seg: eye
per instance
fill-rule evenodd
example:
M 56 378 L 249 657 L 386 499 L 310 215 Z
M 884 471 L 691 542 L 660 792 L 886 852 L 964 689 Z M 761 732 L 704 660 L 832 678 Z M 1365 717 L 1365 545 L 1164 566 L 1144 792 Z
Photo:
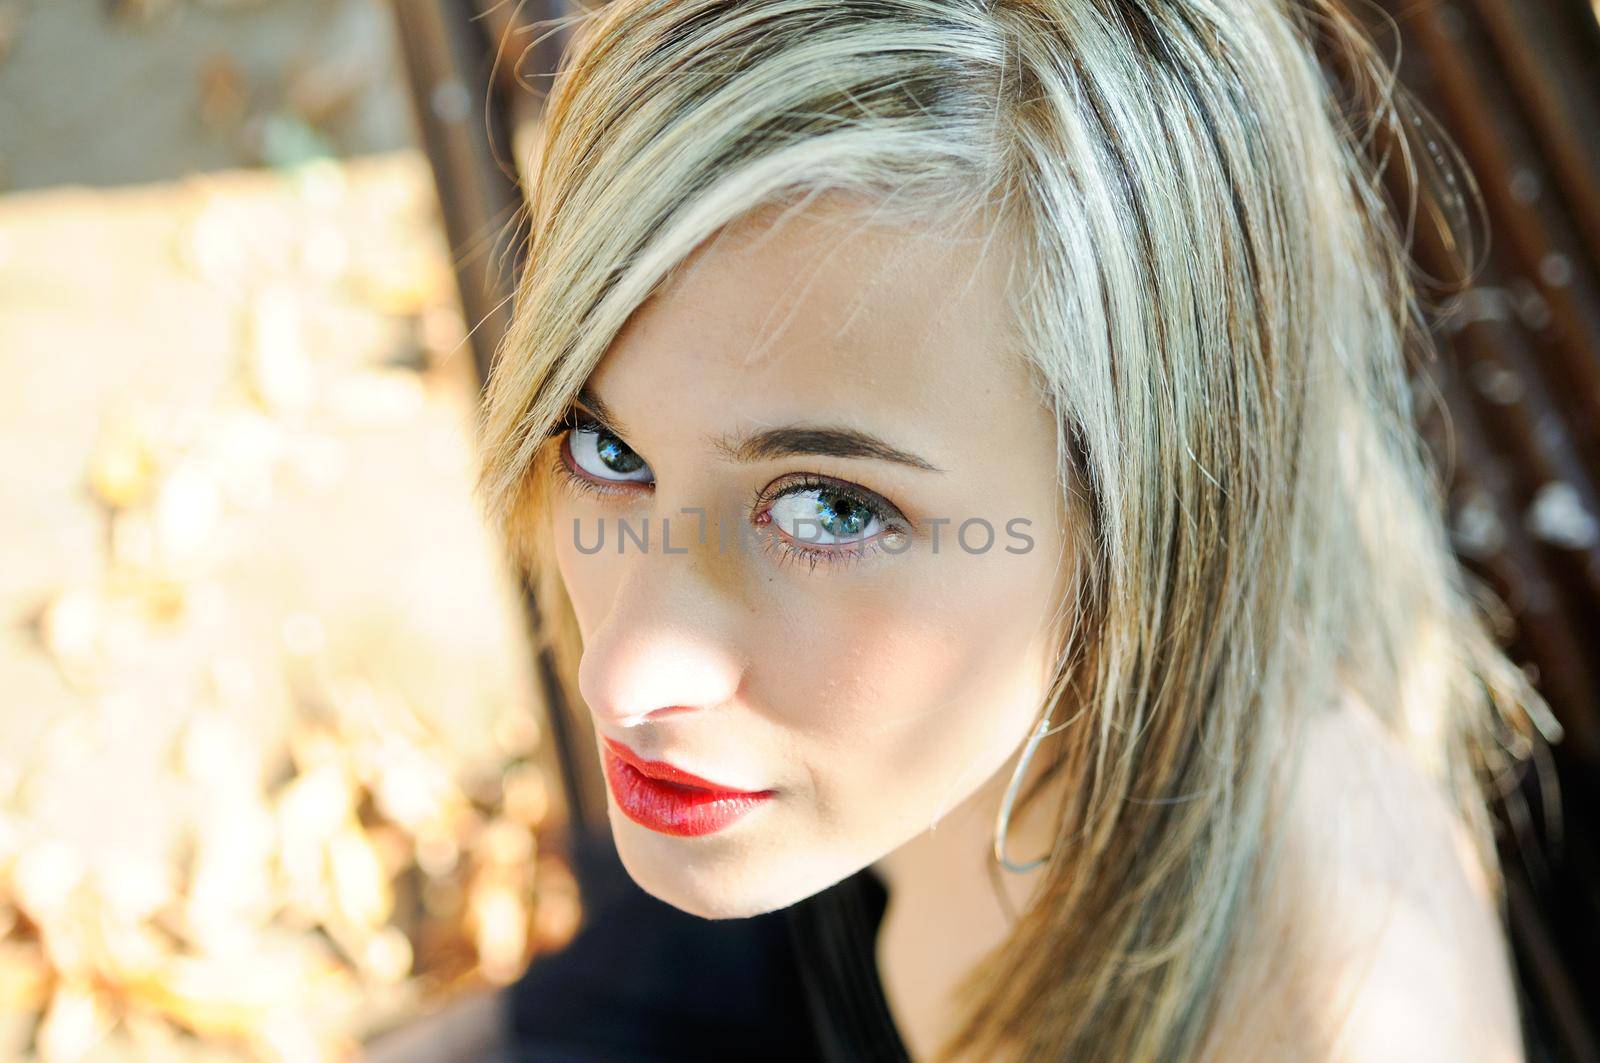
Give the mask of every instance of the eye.
M 593 421 L 577 424 L 567 435 L 567 447 L 573 464 L 579 472 L 595 480 L 606 482 L 653 482 L 654 475 L 648 464 L 619 437 Z
M 819 563 L 830 566 L 861 561 L 882 549 L 898 554 L 909 541 L 912 525 L 892 503 L 866 488 L 825 477 L 807 474 L 771 486 L 758 493 L 756 522 L 773 530 L 766 540 L 781 561 L 806 562 L 813 570 Z
M 842 486 L 820 485 L 789 492 L 776 499 L 767 509 L 773 525 L 791 539 L 813 546 L 824 546 L 858 542 L 877 536 L 884 528 L 884 519 L 865 497 Z

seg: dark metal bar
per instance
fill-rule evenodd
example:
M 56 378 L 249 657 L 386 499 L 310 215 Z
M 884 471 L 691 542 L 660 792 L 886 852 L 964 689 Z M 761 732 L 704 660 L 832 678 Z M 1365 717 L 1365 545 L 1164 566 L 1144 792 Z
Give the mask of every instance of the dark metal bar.
M 435 176 L 447 238 L 451 247 L 479 387 L 485 383 L 508 325 L 526 232 L 521 185 L 513 160 L 512 117 L 518 96 L 507 92 L 496 58 L 516 27 L 508 20 L 486 21 L 471 0 L 394 0 L 393 7 L 421 140 Z M 597 756 L 587 729 L 576 724 L 549 650 L 538 650 L 536 664 L 550 734 L 560 766 L 569 827 L 581 833 L 605 819 Z M 540 646 L 541 614 L 530 588 L 524 588 L 523 601 L 532 646 Z M 565 3 L 526 3 L 519 9 L 532 18 L 552 18 L 564 13 Z M 529 53 L 534 60 L 553 64 L 559 60 L 561 43 L 556 42 Z
M 1504 78 L 1485 74 L 1498 69 L 1496 60 L 1475 20 L 1457 4 L 1426 4 L 1410 7 L 1401 26 L 1426 59 L 1434 97 L 1453 137 L 1460 143 L 1479 181 L 1490 213 L 1494 246 L 1505 273 L 1522 281 L 1531 300 L 1527 315 L 1540 332 L 1530 336 L 1541 348 L 1543 363 L 1564 380 L 1556 392 L 1568 407 L 1564 423 L 1592 467 L 1600 467 L 1600 318 L 1600 287 L 1582 246 L 1572 236 L 1573 223 L 1545 190 L 1547 166 L 1526 133 L 1526 121 L 1503 92 Z
M 1561 31 L 1547 0 L 1470 0 L 1504 62 L 1544 155 L 1557 177 L 1568 208 L 1585 243 L 1591 260 L 1600 262 L 1600 99 L 1594 95 L 1592 81 L 1572 76 L 1583 67 L 1573 40 Z

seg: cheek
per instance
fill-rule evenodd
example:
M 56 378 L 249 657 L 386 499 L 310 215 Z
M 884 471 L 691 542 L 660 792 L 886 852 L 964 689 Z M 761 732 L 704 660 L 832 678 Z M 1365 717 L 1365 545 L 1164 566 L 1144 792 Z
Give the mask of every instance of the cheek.
M 830 594 L 825 606 L 791 617 L 763 671 L 764 690 L 752 700 L 780 717 L 777 722 L 807 748 L 796 753 L 810 765 L 818 816 L 829 833 L 851 833 L 865 821 L 895 831 L 918 830 L 993 774 L 1026 735 L 1046 686 L 1049 648 L 1040 634 L 1053 602 L 1036 563 L 1008 556 L 940 557 L 905 566 L 893 576 Z
M 587 638 L 598 621 L 606 614 L 618 586 L 622 571 L 614 546 L 608 539 L 606 546 L 612 548 L 595 551 L 601 521 L 612 523 L 595 513 L 593 507 L 580 505 L 556 489 L 549 507 L 551 524 L 549 534 L 558 572 L 569 597 L 582 635 Z M 586 554 L 579 549 L 580 545 L 592 552 Z M 609 536 L 614 529 L 608 526 L 605 531 Z

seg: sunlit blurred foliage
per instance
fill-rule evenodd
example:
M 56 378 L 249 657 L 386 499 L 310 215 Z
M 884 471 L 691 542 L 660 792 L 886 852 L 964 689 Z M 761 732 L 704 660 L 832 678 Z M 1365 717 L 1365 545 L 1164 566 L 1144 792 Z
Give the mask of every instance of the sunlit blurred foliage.
M 514 591 L 470 498 L 473 381 L 425 162 L 408 152 L 347 164 L 318 159 L 274 172 L 229 173 L 113 192 L 68 189 L 0 197 L 0 548 L 0 608 L 0 1059 L 347 1059 L 366 1037 L 466 988 L 512 981 L 535 952 L 563 943 L 578 921 L 575 885 L 561 861 L 544 850 L 560 811 Z

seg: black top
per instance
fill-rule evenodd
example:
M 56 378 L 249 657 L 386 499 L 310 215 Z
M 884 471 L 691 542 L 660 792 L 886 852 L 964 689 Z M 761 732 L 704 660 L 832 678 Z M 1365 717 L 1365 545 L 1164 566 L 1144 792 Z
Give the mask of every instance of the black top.
M 829 1061 L 883 1061 L 887 1063 L 909 1063 L 909 1057 L 892 1019 L 878 975 L 875 954 L 876 937 L 887 902 L 886 889 L 869 867 L 784 911 L 801 978 L 807 989 L 807 1006 L 820 1051 L 817 1058 Z
M 822 1061 L 830 1063 L 910 1063 L 882 993 L 875 962 L 875 939 L 888 896 L 870 867 L 786 909 L 746 919 L 705 920 L 683 912 L 642 892 L 628 877 L 606 841 L 592 840 L 578 844 L 574 859 L 585 890 L 586 920 L 565 950 L 539 957 L 509 993 L 511 1027 L 506 1056 L 520 1063 L 703 1063 L 720 1060 Z

